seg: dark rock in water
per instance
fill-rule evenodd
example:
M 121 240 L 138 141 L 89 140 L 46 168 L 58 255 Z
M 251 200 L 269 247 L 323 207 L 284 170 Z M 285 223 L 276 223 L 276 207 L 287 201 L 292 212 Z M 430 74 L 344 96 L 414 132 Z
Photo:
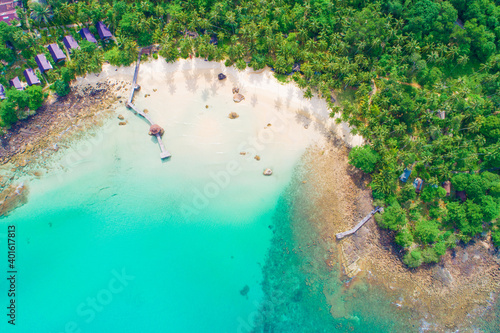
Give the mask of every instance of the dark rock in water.
M 224 73 L 219 73 L 221 74 L 218 74 L 218 78 L 219 80 L 223 80 L 226 79 L 226 75 L 222 74 Z
M 123 126 L 127 124 L 127 121 L 122 121 L 118 123 L 120 124 L 118 125 Z
M 243 296 L 247 296 L 247 295 L 249 291 L 249 286 L 247 285 L 245 285 L 241 291 L 240 289 L 240 294 Z
M 119 114 L 117 118 L 120 120 L 124 120 L 124 116 L 120 114 L 120 116 Z

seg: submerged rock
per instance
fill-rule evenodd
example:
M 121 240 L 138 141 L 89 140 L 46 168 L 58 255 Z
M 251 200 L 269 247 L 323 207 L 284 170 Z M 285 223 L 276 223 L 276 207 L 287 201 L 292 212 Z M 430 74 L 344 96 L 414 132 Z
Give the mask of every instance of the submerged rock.
M 241 291 L 240 289 L 240 294 L 243 296 L 247 296 L 247 295 L 249 291 L 249 286 L 247 285 L 245 285 Z
M 124 120 L 124 116 L 120 114 L 120 116 L 119 114 L 117 118 L 120 120 Z
M 238 93 L 236 93 L 235 95 L 234 93 L 233 100 L 234 102 L 238 103 L 244 100 L 245 98 L 242 94 Z
M 122 121 L 118 123 L 120 124 L 118 125 L 123 126 L 127 124 L 127 121 Z
M 237 113 L 233 112 L 232 111 L 229 115 L 230 120 L 231 119 L 235 119 L 239 117 L 239 115 Z
M 16 208 L 26 203 L 27 201 L 28 192 L 27 188 L 23 182 L 17 186 L 15 185 L 11 185 L 4 190 L 0 194 L 0 216 L 6 216 L 10 212 Z
M 268 176 L 272 175 L 272 173 L 273 173 L 271 169 L 267 168 L 263 173 L 263 175 Z
M 261 159 L 259 155 L 256 155 L 254 158 L 255 160 L 260 161 L 260 159 Z

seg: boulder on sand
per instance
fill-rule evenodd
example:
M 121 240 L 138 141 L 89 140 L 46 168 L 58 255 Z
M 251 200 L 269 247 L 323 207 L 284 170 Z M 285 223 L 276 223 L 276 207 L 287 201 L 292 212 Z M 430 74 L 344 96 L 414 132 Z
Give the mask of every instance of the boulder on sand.
M 226 75 L 222 74 L 224 73 L 219 73 L 221 74 L 218 74 L 218 78 L 219 80 L 223 80 L 226 79 Z
M 267 168 L 269 169 L 265 169 L 265 172 L 264 170 L 263 175 L 268 176 L 272 175 L 272 173 L 273 173 L 271 169 Z
M 240 93 L 236 93 L 235 95 L 234 93 L 233 100 L 234 102 L 238 103 L 245 99 L 245 97 L 241 94 Z
M 231 119 L 235 119 L 239 117 L 239 115 L 237 113 L 233 112 L 232 111 L 229 115 L 230 120 Z
M 234 94 L 239 93 L 239 88 L 235 87 L 233 87 L 232 92 Z

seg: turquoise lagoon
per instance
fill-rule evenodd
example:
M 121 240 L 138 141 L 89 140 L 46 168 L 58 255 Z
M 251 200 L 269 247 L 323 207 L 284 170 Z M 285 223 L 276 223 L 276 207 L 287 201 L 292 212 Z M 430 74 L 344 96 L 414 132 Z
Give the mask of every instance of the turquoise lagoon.
M 296 332 L 417 332 L 425 322 L 411 313 L 394 305 L 395 301 L 368 284 L 361 284 L 347 293 L 337 271 L 330 272 L 324 265 L 327 243 L 298 254 L 283 254 L 283 247 L 305 245 L 317 237 L 301 208 L 306 200 L 300 190 L 301 158 L 308 146 L 317 142 L 318 136 L 292 111 L 312 109 L 318 101 L 303 102 L 296 90 L 278 85 L 269 74 L 240 76 L 235 72 L 227 73 L 230 80 L 215 86 L 212 79 L 221 69 L 218 64 L 195 69 L 188 61 L 174 66 L 156 62 L 140 69 L 142 90 L 135 105 L 148 108 L 152 117 L 166 128 L 164 140 L 173 157 L 167 161 L 160 161 L 157 143 L 147 135 L 147 124 L 121 106 L 115 112 L 126 115 L 127 126 L 117 126 L 117 119 L 111 119 L 102 127 L 73 143 L 45 164 L 49 171 L 42 178 L 29 180 L 29 202 L 0 221 L 0 235 L 4 244 L 8 225 L 15 225 L 17 247 L 16 326 L 8 325 L 5 314 L 0 324 L 1 332 L 94 332 L 236 332 Z M 326 302 L 325 293 L 334 295 L 345 316 L 334 319 Z M 233 103 L 230 91 L 233 84 L 243 86 L 247 100 L 239 105 Z M 0 299 L 5 313 L 7 282 L 2 278 Z M 263 177 L 262 170 L 273 168 L 273 177 Z M 226 116 L 233 111 L 241 116 L 232 121 Z M 262 156 L 260 161 L 253 159 L 256 154 Z M 298 102 L 288 103 L 294 97 Z

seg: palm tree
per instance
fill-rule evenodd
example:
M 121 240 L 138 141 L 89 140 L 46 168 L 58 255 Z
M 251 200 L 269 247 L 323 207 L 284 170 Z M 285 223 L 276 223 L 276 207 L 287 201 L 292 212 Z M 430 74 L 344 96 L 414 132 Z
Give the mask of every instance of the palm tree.
M 51 15 L 51 10 L 49 6 L 38 2 L 31 2 L 29 5 L 31 12 L 31 17 L 39 24 L 43 22 L 47 24 L 49 20 Z

